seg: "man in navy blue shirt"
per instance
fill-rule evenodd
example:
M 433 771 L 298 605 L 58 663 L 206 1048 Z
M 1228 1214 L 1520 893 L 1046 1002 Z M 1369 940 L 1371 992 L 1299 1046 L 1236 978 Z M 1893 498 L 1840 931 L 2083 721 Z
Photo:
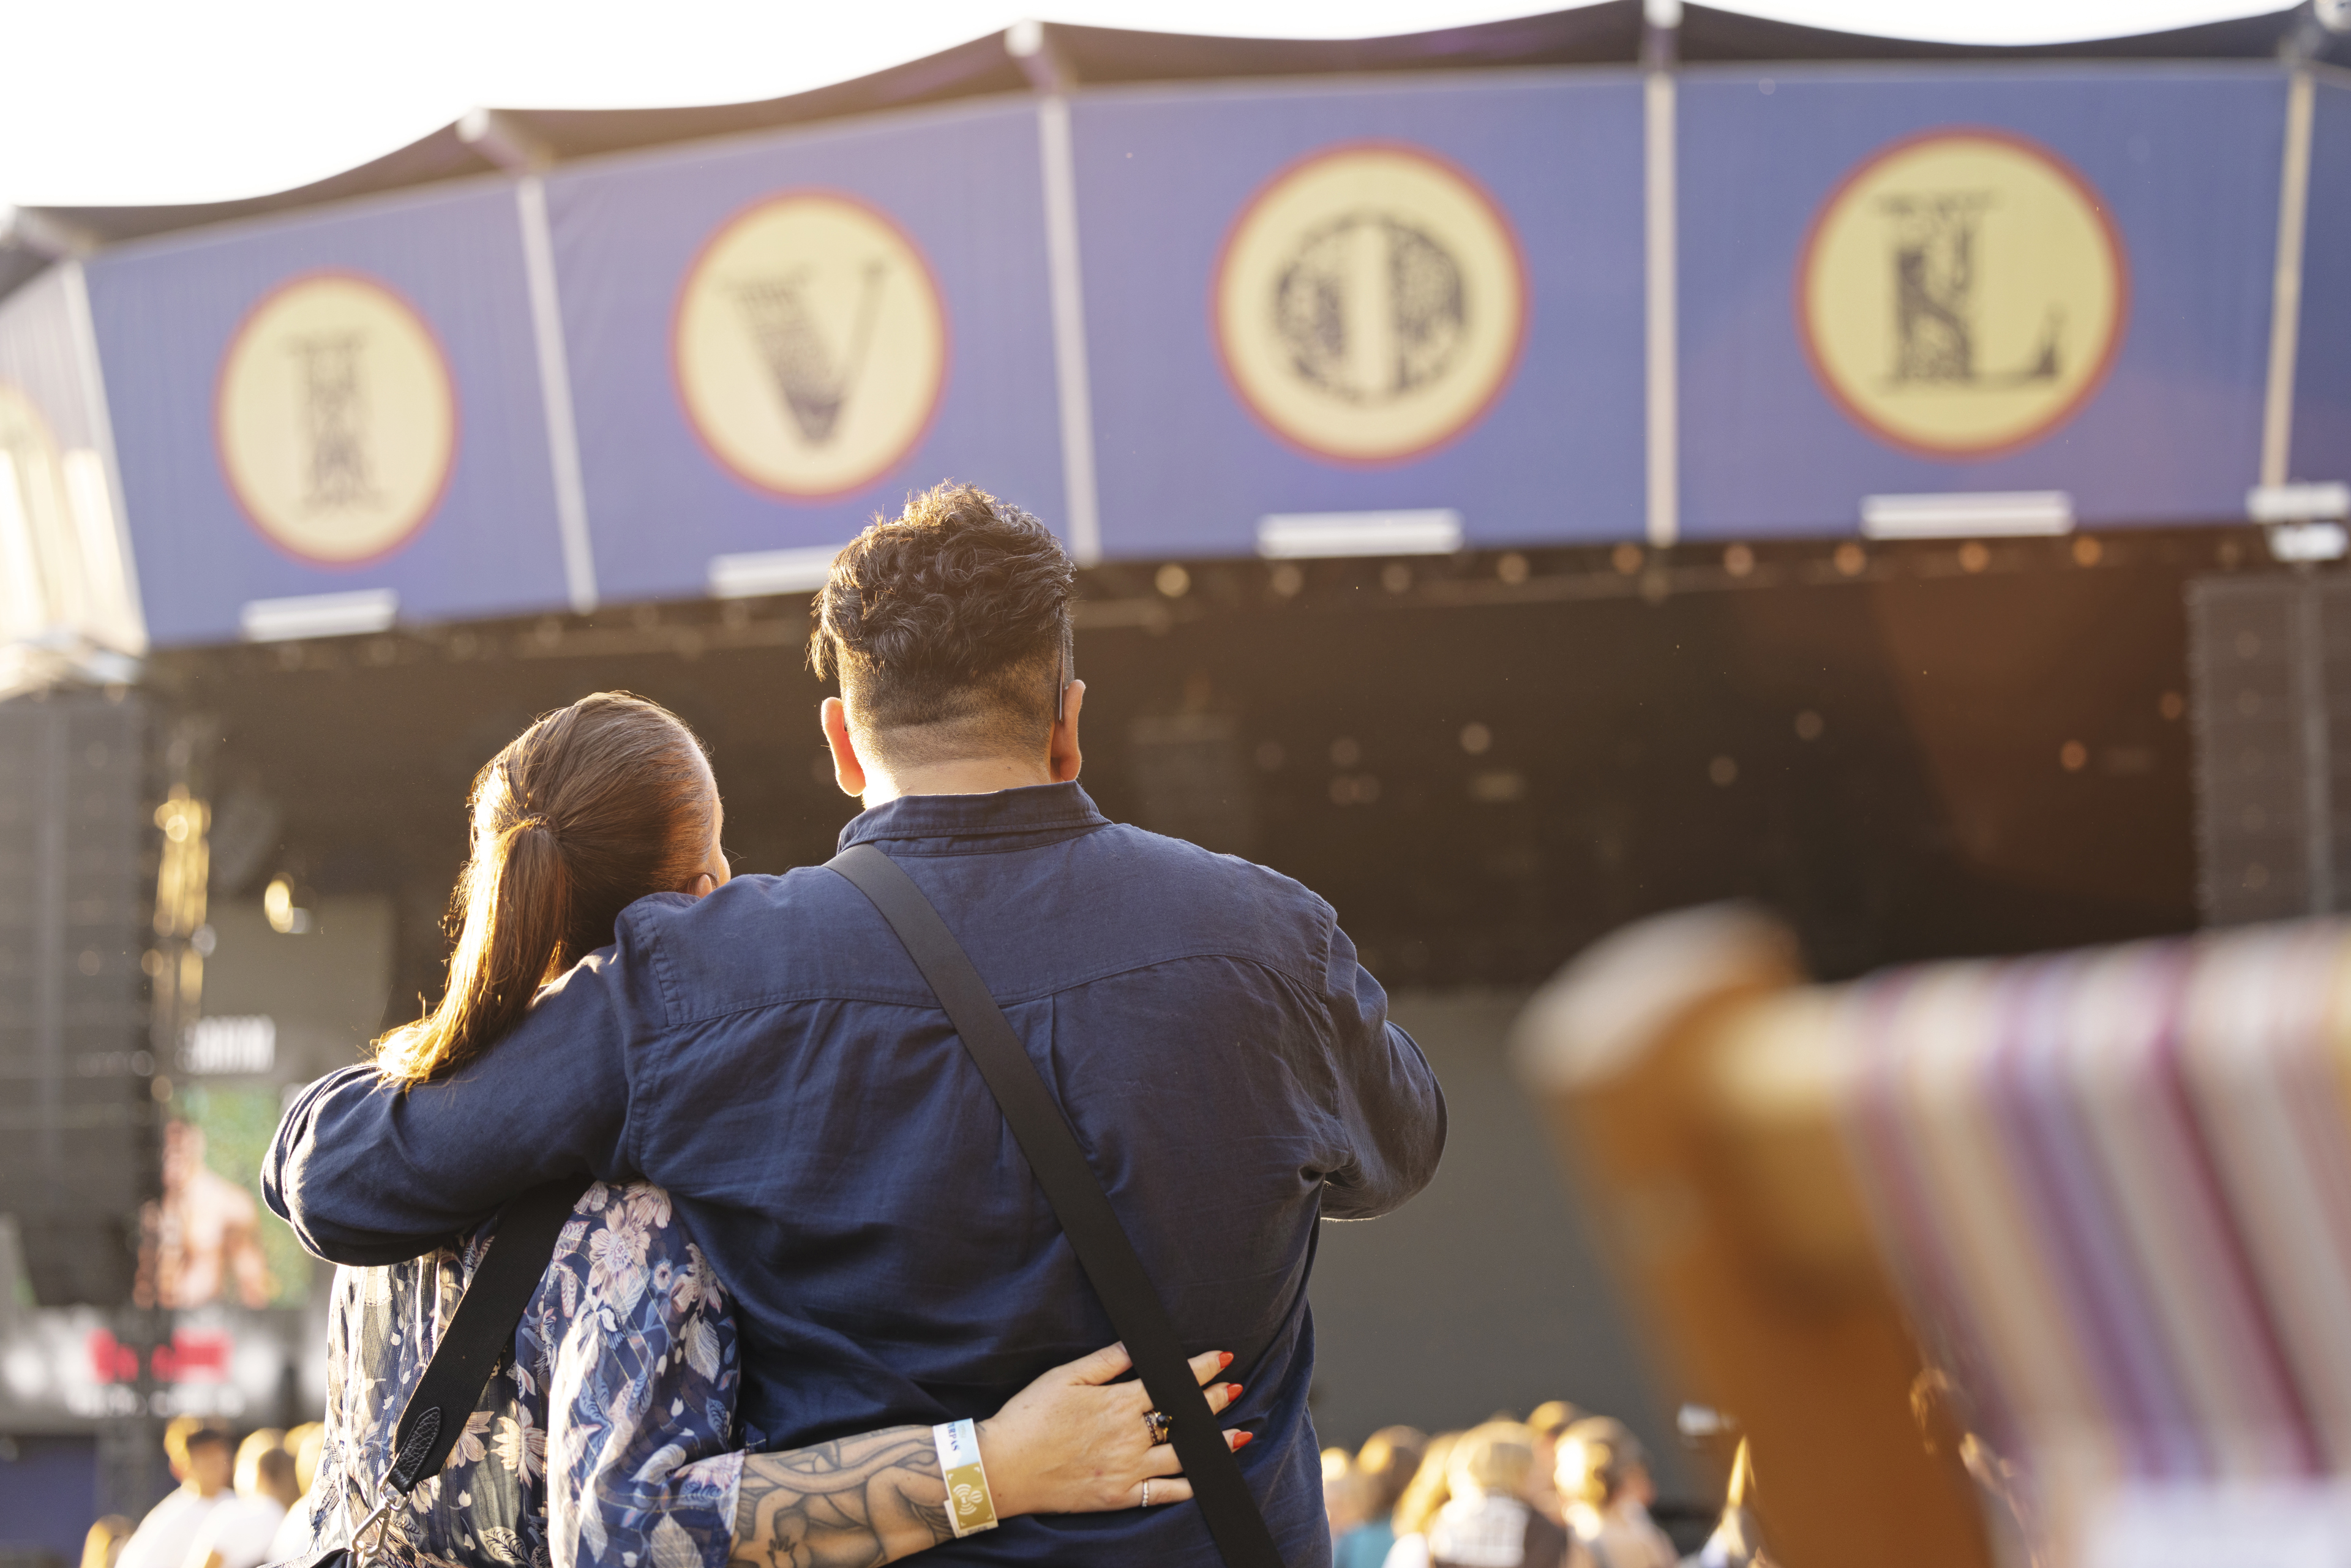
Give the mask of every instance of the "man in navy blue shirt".
M 840 841 L 881 846 L 939 907 L 1059 1099 L 1191 1354 L 1228 1349 L 1245 1392 L 1228 1416 L 1255 1436 L 1238 1457 L 1288 1563 L 1328 1563 L 1316 1437 L 1307 1410 L 1314 1354 L 1307 1291 L 1319 1220 L 1384 1214 L 1431 1179 L 1444 1142 L 1444 1102 L 1430 1070 L 1321 898 L 1272 871 L 1107 821 L 1077 784 L 1082 684 L 1069 678 L 1071 563 L 1040 523 L 974 488 L 941 486 L 844 549 L 819 601 L 814 660 L 842 689 L 821 711 L 840 783 L 866 804 Z M 834 872 L 811 867 L 637 902 L 618 921 L 616 940 L 546 988 L 517 1030 L 453 1080 L 392 1093 L 363 1066 L 314 1084 L 281 1125 L 264 1176 L 269 1202 L 319 1255 L 350 1264 L 392 1263 L 435 1247 L 528 1186 L 576 1170 L 664 1185 L 737 1301 L 745 1350 L 741 1418 L 752 1447 L 795 1448 L 883 1427 L 986 1416 L 1035 1375 L 1116 1337 L 990 1094 L 909 956 L 864 895 Z M 925 1563 L 1217 1564 L 1219 1559 L 1196 1506 L 1026 1519 L 936 1548 Z

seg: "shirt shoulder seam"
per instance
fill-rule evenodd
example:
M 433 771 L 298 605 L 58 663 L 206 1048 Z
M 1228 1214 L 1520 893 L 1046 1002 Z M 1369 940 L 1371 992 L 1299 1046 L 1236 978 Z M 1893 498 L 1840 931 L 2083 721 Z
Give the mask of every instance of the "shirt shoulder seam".
M 985 846 L 966 843 L 951 849 L 926 851 L 902 847 L 895 852 L 910 858 L 948 858 L 1022 852 L 1047 848 L 1109 825 L 1107 821 L 1073 821 L 1044 824 L 1019 831 L 1025 841 Z M 843 850 L 862 844 L 906 846 L 927 840 L 955 838 L 956 834 L 926 833 L 895 837 L 882 835 L 856 841 Z M 990 833 L 987 837 L 1008 836 Z M 1046 838 L 1049 833 L 1061 836 Z
M 927 988 L 841 987 L 780 992 L 742 1000 L 708 1012 L 682 1017 L 663 1033 L 667 1036 L 683 1030 L 750 1013 L 808 1003 L 851 1002 L 938 1009 L 938 999 Z M 1220 947 L 1203 947 L 1170 953 L 1144 961 L 1097 971 L 1066 982 L 995 997 L 999 1007 L 1015 1007 L 1050 999 L 1092 984 L 1168 964 L 1218 958 L 1247 965 L 1314 993 L 1313 984 L 1287 967 L 1257 956 L 1228 951 Z

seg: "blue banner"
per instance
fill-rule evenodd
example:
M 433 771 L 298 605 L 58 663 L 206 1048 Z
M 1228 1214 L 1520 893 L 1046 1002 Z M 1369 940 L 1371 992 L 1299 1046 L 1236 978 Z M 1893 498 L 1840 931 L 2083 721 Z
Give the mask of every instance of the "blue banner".
M 1696 538 L 1842 533 L 1859 525 L 1865 497 L 1971 491 L 2064 492 L 2085 524 L 2239 519 L 2258 471 L 2286 97 L 2285 78 L 2274 67 L 1691 69 L 1680 84 L 1678 212 L 1682 534 Z
M 954 476 L 1021 503 L 1059 529 L 1065 518 L 1036 108 L 1021 100 L 611 160 L 549 177 L 549 203 L 598 580 L 608 600 L 810 587 L 828 553 L 913 490 Z
M 806 590 L 835 547 L 912 491 L 951 476 L 981 484 L 1071 530 L 1040 107 L 1018 98 L 569 164 L 536 184 L 486 181 L 114 248 L 86 264 L 104 402 L 85 394 L 62 268 L 0 312 L 0 371 L 28 472 L 52 446 L 91 518 L 124 517 L 151 634 L 163 644 L 563 608 L 592 580 L 606 601 Z M 1677 83 L 1678 525 L 1687 539 L 1841 535 L 1977 491 L 2097 526 L 2237 519 L 2259 474 L 2287 94 L 2283 70 L 2253 65 L 1689 68 Z M 1108 558 L 1425 550 L 1643 538 L 1647 507 L 1643 85 L 1628 71 L 1556 69 L 1419 80 L 1087 89 L 1071 103 L 1079 287 L 1102 553 Z M 2293 476 L 2336 479 L 2351 467 L 2351 89 L 2322 80 L 2316 93 Z M 104 642 L 135 645 L 137 602 L 126 591 Z M 110 410 L 120 495 L 108 488 L 101 411 Z
M 503 181 L 120 248 L 89 264 L 89 292 L 120 457 L 128 517 L 150 628 L 158 643 L 232 640 L 246 632 L 265 635 L 277 601 L 335 596 L 329 604 L 372 603 L 403 620 L 492 616 L 565 603 L 565 580 L 515 192 Z M 318 629 L 355 629 L 331 613 Z
M 2312 160 L 2307 207 L 2295 398 L 2288 479 L 2318 482 L 2351 480 L 2351 89 L 2324 78 L 2314 85 Z
M 1530 73 L 1430 84 L 1102 91 L 1081 99 L 1074 113 L 1080 228 L 1104 549 L 1112 557 L 1317 549 L 1316 531 L 1428 549 L 1450 534 L 1472 544 L 1638 537 L 1643 526 L 1641 99 L 1628 73 Z

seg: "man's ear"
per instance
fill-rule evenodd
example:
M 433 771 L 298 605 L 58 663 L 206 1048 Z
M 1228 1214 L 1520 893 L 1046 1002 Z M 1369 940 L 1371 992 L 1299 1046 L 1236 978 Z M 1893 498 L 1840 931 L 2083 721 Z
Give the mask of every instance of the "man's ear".
M 842 792 L 854 797 L 862 797 L 867 786 L 866 769 L 857 754 L 850 730 L 844 703 L 837 695 L 823 699 L 820 710 L 820 725 L 833 760 L 836 780 Z
M 1072 679 L 1064 691 L 1061 714 L 1053 725 L 1049 744 L 1048 766 L 1050 778 L 1055 782 L 1072 781 L 1080 776 L 1082 759 L 1079 738 L 1079 721 L 1085 688 L 1083 680 Z

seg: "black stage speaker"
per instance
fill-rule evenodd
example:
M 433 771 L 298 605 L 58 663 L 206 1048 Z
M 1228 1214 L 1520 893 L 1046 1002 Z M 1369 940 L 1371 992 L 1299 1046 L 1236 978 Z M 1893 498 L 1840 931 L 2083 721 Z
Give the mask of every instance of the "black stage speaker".
M 32 1289 L 40 1305 L 123 1305 L 132 1295 L 141 1208 L 161 1187 L 147 964 L 152 944 L 155 832 L 149 709 L 136 692 L 54 692 L 0 701 L 0 1210 L 14 1215 Z

